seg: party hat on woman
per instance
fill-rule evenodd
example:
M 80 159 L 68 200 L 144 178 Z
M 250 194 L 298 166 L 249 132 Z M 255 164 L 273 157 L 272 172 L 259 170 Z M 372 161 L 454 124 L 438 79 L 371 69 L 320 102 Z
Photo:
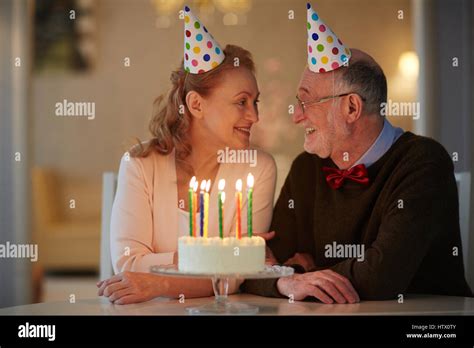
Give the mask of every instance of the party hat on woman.
M 184 12 L 184 67 L 186 71 L 193 74 L 197 74 L 207 72 L 215 68 L 224 60 L 225 56 L 222 49 L 217 42 L 195 15 L 191 11 L 189 7 L 185 5 Z

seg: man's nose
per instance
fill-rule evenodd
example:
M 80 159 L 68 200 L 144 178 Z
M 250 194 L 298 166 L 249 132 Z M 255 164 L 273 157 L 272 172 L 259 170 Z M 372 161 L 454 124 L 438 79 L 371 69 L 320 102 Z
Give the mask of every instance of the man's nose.
M 304 116 L 305 117 L 301 106 L 297 104 L 295 107 L 294 112 L 292 118 L 293 123 L 297 124 L 304 120 Z

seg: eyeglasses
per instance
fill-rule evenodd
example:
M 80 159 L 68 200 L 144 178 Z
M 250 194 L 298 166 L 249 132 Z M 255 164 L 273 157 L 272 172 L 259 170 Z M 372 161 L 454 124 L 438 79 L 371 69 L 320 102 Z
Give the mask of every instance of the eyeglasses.
M 325 97 L 317 100 L 307 101 L 305 102 L 300 100 L 298 96 L 296 96 L 297 101 L 301 108 L 302 108 L 303 114 L 304 114 L 306 108 L 310 106 L 320 104 L 332 99 L 346 96 L 352 94 L 357 94 L 362 100 L 364 103 L 367 99 L 365 98 L 359 94 L 354 92 L 350 92 L 348 93 L 340 94 L 338 95 Z

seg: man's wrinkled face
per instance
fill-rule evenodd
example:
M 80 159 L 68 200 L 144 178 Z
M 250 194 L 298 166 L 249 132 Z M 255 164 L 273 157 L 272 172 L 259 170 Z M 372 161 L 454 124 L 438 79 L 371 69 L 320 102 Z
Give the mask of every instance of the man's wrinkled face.
M 315 154 L 322 158 L 327 158 L 332 154 L 337 135 L 335 124 L 335 113 L 338 112 L 339 106 L 338 98 L 335 98 L 315 104 L 307 105 L 303 114 L 303 109 L 298 104 L 293 117 L 293 122 L 297 124 L 302 124 L 305 129 L 305 136 L 304 149 L 309 153 Z M 332 72 L 318 74 L 311 72 L 307 67 L 303 73 L 297 92 L 298 98 L 303 102 L 310 102 L 315 101 L 338 94 L 335 88 L 334 73 Z

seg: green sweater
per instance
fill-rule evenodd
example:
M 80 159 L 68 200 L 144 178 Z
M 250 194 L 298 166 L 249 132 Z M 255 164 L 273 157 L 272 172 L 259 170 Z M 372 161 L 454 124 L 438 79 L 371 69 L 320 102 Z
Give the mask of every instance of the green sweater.
M 283 263 L 297 252 L 312 254 L 317 270 L 328 268 L 348 278 L 363 300 L 379 300 L 396 298 L 399 294 L 418 293 L 460 296 L 473 296 L 465 280 L 460 233 L 457 190 L 451 158 L 443 147 L 434 140 L 405 132 L 382 157 L 368 168 L 370 183 L 367 187 L 348 180 L 337 190 L 331 189 L 326 182 L 322 166 L 336 167 L 332 160 L 305 153 L 300 154 L 293 163 L 274 210 L 271 230 L 276 231 L 276 236 L 268 244 L 278 261 Z M 281 296 L 276 289 L 276 280 L 248 280 L 243 285 L 243 291 L 265 296 Z M 364 245 L 364 258 L 350 257 L 335 257 L 326 253 L 335 242 L 339 245 Z

